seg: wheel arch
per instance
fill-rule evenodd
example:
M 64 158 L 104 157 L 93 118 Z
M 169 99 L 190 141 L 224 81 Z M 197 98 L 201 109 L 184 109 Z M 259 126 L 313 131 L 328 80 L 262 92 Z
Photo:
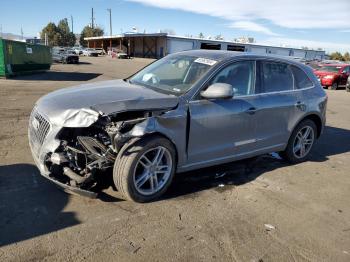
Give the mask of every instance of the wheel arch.
M 158 131 L 154 131 L 156 132 L 147 133 L 140 137 L 138 138 L 142 139 L 152 137 L 161 137 L 167 139 L 172 145 L 175 151 L 175 167 L 177 167 L 179 157 L 178 154 L 178 149 L 176 145 L 172 139 L 170 137 L 163 133 Z
M 323 126 L 322 120 L 320 116 L 316 113 L 311 113 L 307 115 L 306 115 L 297 122 L 294 126 L 292 130 L 292 131 L 303 121 L 307 119 L 308 119 L 314 122 L 317 128 L 317 138 L 319 138 L 322 132 Z

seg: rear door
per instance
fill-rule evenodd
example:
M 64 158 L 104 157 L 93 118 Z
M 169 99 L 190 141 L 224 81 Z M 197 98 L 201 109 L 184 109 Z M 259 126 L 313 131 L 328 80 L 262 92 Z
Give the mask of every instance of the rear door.
M 298 114 L 303 106 L 303 102 L 294 89 L 294 79 L 291 67 L 288 63 L 264 60 L 258 61 L 260 88 L 257 92 L 260 93 L 257 100 L 257 110 L 256 115 L 258 123 L 256 131 L 257 145 L 257 149 L 262 150 L 274 149 L 277 147 L 282 147 L 288 140 L 291 129 L 290 123 Z
M 190 163 L 198 163 L 224 160 L 238 155 L 247 153 L 254 148 L 255 138 L 255 128 L 257 123 L 255 120 L 255 107 L 250 98 L 251 98 L 255 88 L 255 61 L 241 61 L 239 62 L 234 62 L 226 66 L 213 77 L 206 86 L 216 83 L 226 83 L 232 85 L 234 92 L 234 97 L 229 99 L 213 99 L 209 100 L 199 97 L 190 102 L 189 106 L 190 112 L 190 127 L 188 151 L 188 159 Z

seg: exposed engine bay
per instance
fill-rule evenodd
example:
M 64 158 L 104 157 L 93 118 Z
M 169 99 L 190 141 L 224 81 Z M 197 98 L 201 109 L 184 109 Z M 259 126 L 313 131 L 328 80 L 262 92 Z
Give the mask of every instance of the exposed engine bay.
M 65 127 L 57 134 L 57 139 L 61 141 L 60 145 L 54 153 L 49 153 L 45 162 L 46 166 L 50 172 L 50 177 L 64 184 L 86 190 L 94 190 L 105 172 L 112 168 L 119 152 L 124 144 L 132 138 L 143 134 L 134 130 L 136 125 L 162 113 L 158 111 L 154 112 L 135 111 L 131 112 L 120 113 L 110 116 L 103 116 L 99 118 L 97 122 L 88 127 L 80 128 L 71 128 Z

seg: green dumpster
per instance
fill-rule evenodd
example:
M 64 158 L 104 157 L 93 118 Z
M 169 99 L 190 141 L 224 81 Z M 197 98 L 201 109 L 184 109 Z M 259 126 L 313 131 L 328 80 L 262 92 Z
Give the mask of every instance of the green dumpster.
M 49 70 L 52 62 L 52 57 L 50 48 L 46 46 L 29 44 L 23 42 L 3 39 L 0 38 L 0 77 L 8 77 L 21 74 L 32 73 L 30 72 Z

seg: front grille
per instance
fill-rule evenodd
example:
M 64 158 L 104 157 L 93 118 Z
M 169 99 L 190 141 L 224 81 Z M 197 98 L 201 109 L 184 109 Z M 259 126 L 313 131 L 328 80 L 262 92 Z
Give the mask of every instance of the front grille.
M 44 141 L 50 130 L 51 126 L 48 120 L 42 115 L 38 112 L 36 108 L 34 108 L 30 116 L 29 125 L 29 141 L 34 152 L 34 153 L 38 155 L 42 145 L 43 145 Z

